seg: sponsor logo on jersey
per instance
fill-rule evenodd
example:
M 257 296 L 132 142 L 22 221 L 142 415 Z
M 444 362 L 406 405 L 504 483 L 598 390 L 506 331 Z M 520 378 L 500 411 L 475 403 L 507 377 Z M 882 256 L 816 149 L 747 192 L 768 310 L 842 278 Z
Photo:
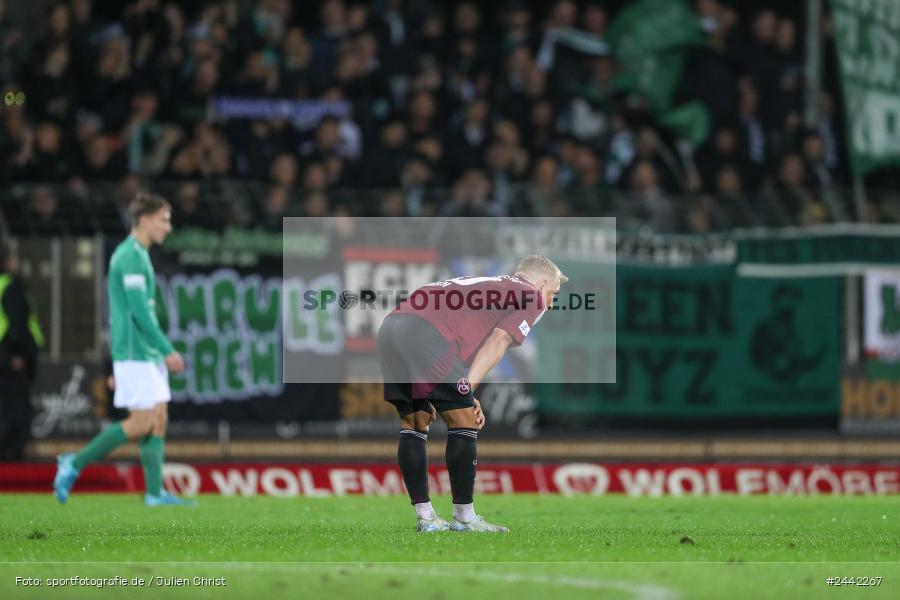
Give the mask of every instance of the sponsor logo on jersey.
M 125 288 L 138 289 L 146 289 L 146 280 L 144 275 L 140 274 L 126 274 L 123 279 L 123 284 Z

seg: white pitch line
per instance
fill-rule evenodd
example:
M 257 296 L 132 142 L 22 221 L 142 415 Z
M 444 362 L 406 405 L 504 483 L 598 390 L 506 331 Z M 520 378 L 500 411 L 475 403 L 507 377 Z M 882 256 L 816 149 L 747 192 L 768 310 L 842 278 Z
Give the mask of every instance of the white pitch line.
M 635 600 L 677 600 L 681 597 L 677 592 L 661 586 L 652 584 L 635 584 L 625 581 L 591 579 L 582 577 L 562 576 L 524 575 L 477 570 L 464 572 L 466 577 L 510 583 L 527 583 L 574 587 L 579 589 L 614 590 L 632 594 Z M 400 576 L 417 575 L 429 577 L 446 577 L 452 575 L 444 570 L 407 567 L 401 569 L 385 567 L 383 563 L 373 564 L 372 574 L 388 574 Z M 314 571 L 320 567 L 329 567 L 333 570 L 354 568 L 345 564 L 317 563 L 291 564 L 236 563 L 229 564 L 229 568 L 234 568 L 250 570 L 275 566 L 291 568 L 299 567 Z M 359 567 L 367 563 L 358 563 Z

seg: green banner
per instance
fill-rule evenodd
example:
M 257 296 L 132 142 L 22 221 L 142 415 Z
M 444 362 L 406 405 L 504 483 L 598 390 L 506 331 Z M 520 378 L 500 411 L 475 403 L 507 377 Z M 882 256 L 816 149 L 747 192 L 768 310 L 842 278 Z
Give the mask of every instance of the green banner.
M 860 232 L 841 234 L 816 235 L 808 233 L 797 235 L 770 235 L 740 238 L 737 247 L 737 261 L 742 264 L 773 265 L 817 265 L 847 263 L 863 265 L 894 265 L 900 263 L 900 231 L 896 228 L 875 228 L 867 234 Z
M 553 332 L 558 314 L 550 315 L 539 337 L 540 355 L 556 357 L 548 366 L 548 383 L 539 387 L 539 410 L 547 414 L 603 417 L 706 418 L 837 415 L 841 355 L 840 280 L 836 278 L 766 279 L 738 277 L 732 266 L 702 266 L 678 268 L 621 266 L 617 270 L 615 334 L 601 324 L 577 343 Z M 566 368 L 574 378 L 577 368 L 615 369 L 615 384 L 575 385 L 550 382 L 566 381 Z M 562 268 L 573 281 L 591 271 L 589 265 L 567 264 Z M 561 368 L 561 378 L 549 372 Z
M 191 367 L 181 374 L 169 374 L 174 399 L 198 402 L 221 402 L 225 400 L 243 400 L 265 396 L 280 396 L 283 392 L 281 336 L 282 288 L 281 279 L 276 277 L 264 279 L 257 275 L 244 276 L 231 269 L 219 269 L 210 273 L 179 274 L 169 277 L 159 276 L 156 309 L 161 326 Z
M 748 275 L 748 268 L 753 267 L 763 276 L 816 275 L 837 275 L 873 266 L 887 266 L 900 264 L 900 228 L 894 225 L 834 224 L 800 230 L 792 228 L 781 230 L 749 230 L 707 235 L 646 235 L 607 231 L 598 233 L 597 237 L 615 237 L 615 243 L 594 243 L 597 248 L 614 247 L 616 262 L 621 265 L 646 265 L 679 267 L 694 265 L 738 265 L 741 275 Z
M 846 110 L 848 146 L 853 171 L 860 176 L 883 166 L 900 163 L 900 3 L 895 0 L 831 0 Z

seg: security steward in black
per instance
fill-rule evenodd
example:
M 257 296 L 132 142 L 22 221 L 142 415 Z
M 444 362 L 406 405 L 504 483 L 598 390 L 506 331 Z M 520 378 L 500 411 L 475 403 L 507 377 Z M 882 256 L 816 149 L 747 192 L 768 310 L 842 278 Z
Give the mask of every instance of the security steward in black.
M 38 351 L 45 343 L 33 301 L 22 278 L 18 274 L 18 259 L 9 247 L 0 242 L 0 461 L 21 461 L 24 456 L 25 445 L 29 438 L 33 410 L 30 397 L 30 389 L 35 379 Z

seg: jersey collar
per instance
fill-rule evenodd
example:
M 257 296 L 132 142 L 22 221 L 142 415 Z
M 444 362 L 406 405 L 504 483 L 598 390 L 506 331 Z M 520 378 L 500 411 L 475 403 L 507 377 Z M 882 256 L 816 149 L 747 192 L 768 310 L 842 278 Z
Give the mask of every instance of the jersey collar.
M 513 275 L 521 279 L 529 284 L 534 288 L 537 289 L 537 287 L 534 282 L 533 282 L 526 277 L 521 273 L 516 273 Z

